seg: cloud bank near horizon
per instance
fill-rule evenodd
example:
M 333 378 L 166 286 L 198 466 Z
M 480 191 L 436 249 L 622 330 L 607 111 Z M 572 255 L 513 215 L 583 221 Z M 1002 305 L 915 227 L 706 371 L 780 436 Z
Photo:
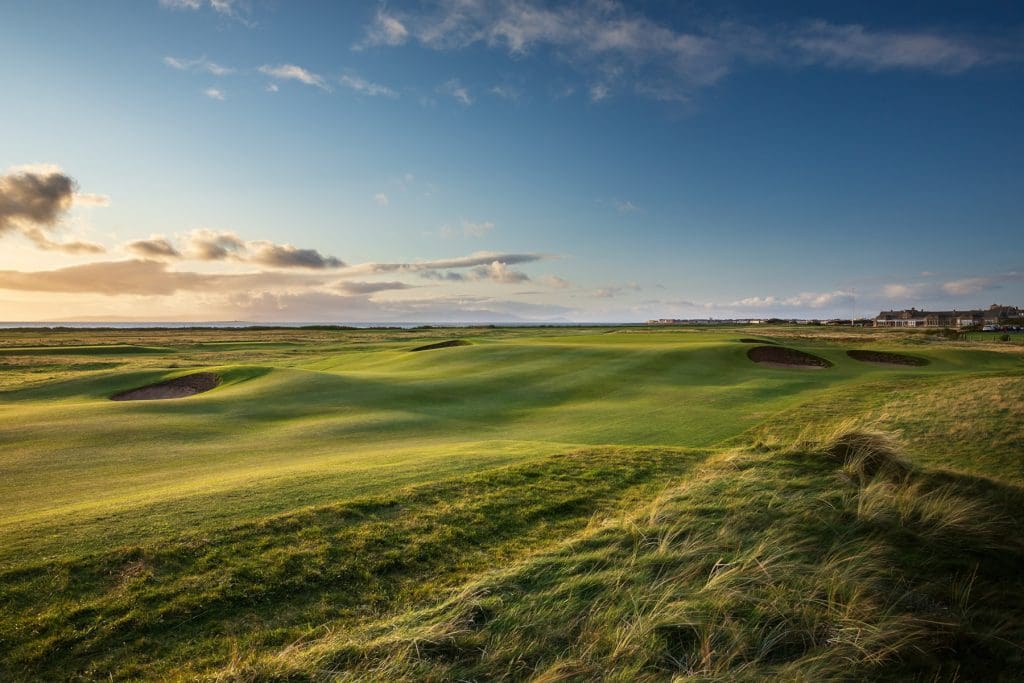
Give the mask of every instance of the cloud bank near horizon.
M 89 295 L 113 299 L 158 299 L 164 307 L 176 296 L 201 297 L 221 317 L 237 314 L 307 320 L 333 319 L 339 315 L 391 320 L 436 315 L 436 320 L 481 320 L 490 313 L 496 321 L 536 318 L 540 320 L 635 319 L 646 317 L 821 317 L 849 315 L 858 305 L 863 315 L 873 308 L 950 306 L 950 302 L 965 302 L 964 308 L 980 305 L 975 299 L 1024 282 L 1022 271 L 1014 270 L 980 276 L 949 276 L 926 272 L 906 282 L 883 282 L 858 294 L 851 287 L 791 295 L 757 294 L 723 302 L 697 302 L 683 298 L 636 300 L 643 287 L 637 283 L 605 285 L 586 290 L 557 275 L 532 276 L 518 268 L 556 259 L 545 253 L 480 251 L 450 258 L 350 264 L 318 250 L 263 240 L 247 240 L 230 230 L 196 229 L 176 239 L 158 235 L 121 244 L 120 250 L 132 256 L 127 260 L 100 260 L 41 271 L 0 270 L 0 290 L 55 295 Z M 79 202 L 86 206 L 108 206 L 105 195 L 78 194 L 76 181 L 55 165 L 15 167 L 0 177 L 0 239 L 18 234 L 42 251 L 56 251 L 80 258 L 107 252 L 100 244 L 55 240 L 71 207 Z M 466 292 L 454 297 L 436 288 L 523 284 L 534 282 L 542 289 L 514 293 L 510 300 Z M 493 223 L 462 221 L 466 234 L 487 235 Z M 183 267 L 190 263 L 230 268 L 226 271 L 211 272 Z M 594 306 L 592 302 L 631 299 L 628 304 Z M 395 298 L 402 291 L 418 292 L 414 297 Z M 392 279 L 395 275 L 413 277 L 413 281 Z M 543 295 L 545 302 L 523 300 Z

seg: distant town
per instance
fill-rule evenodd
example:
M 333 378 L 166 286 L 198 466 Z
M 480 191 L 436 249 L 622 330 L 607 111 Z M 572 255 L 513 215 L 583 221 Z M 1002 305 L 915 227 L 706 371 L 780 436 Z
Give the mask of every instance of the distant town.
M 648 325 L 746 325 L 769 324 L 794 324 L 891 328 L 950 328 L 960 330 L 1003 331 L 1024 329 L 1024 308 L 994 304 L 986 309 L 931 311 L 912 308 L 908 309 L 883 311 L 873 318 L 844 319 L 758 318 L 732 318 L 728 319 L 702 318 L 681 319 L 667 318 L 647 320 Z

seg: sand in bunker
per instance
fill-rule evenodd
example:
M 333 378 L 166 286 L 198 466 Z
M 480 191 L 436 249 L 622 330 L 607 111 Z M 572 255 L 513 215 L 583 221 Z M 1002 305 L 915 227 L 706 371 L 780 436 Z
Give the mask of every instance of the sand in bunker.
M 221 378 L 214 373 L 202 372 L 180 377 L 115 394 L 111 399 L 117 401 L 146 400 L 156 400 L 182 398 L 209 391 L 221 383 Z
M 429 344 L 410 349 L 411 352 L 415 352 L 446 348 L 470 345 L 470 342 L 463 340 L 456 339 L 454 340 L 448 340 Z
M 790 348 L 778 346 L 760 346 L 750 349 L 747 353 L 748 358 L 756 363 L 770 367 L 792 369 L 792 368 L 821 370 L 832 367 L 832 363 L 825 359 L 805 352 Z
M 858 361 L 876 364 L 904 366 L 922 366 L 927 365 L 929 361 L 925 359 L 891 352 L 863 350 L 849 350 L 845 353 L 851 358 Z

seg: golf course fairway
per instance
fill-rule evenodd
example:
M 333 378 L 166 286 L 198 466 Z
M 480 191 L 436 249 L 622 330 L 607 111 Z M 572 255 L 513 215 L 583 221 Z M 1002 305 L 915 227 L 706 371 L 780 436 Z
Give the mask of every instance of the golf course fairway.
M 388 329 L 7 330 L 0 336 L 0 680 L 838 680 L 842 679 L 1015 680 L 1024 666 L 1024 345 L 949 339 L 936 335 L 849 327 L 623 327 Z

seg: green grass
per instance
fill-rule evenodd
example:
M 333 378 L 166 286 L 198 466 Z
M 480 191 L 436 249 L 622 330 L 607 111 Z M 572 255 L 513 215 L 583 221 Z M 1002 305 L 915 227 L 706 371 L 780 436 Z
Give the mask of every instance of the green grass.
M 973 341 L 1000 343 L 1011 343 L 1020 344 L 1024 343 L 1024 333 L 1018 332 L 969 332 L 964 334 L 968 340 Z M 1009 337 L 1009 340 L 1003 340 L 1004 336 Z
M 1021 636 L 1019 505 L 1024 484 L 1024 359 L 1018 346 L 943 340 L 936 336 L 794 327 L 759 329 L 756 336 L 826 357 L 835 367 L 818 371 L 766 368 L 747 360 L 746 329 L 581 328 L 577 329 L 12 331 L 0 335 L 0 665 L 14 679 L 370 678 L 380 680 L 539 679 L 826 678 L 843 662 L 862 661 L 857 676 L 968 676 L 1008 675 L 1021 669 L 1020 651 L 1001 643 Z M 869 424 L 897 436 L 913 470 L 892 480 L 828 457 L 830 436 L 839 424 Z M 224 383 L 208 393 L 173 401 L 111 402 L 114 393 L 202 369 L 220 374 Z M 925 367 L 889 367 L 855 362 L 844 353 L 852 347 L 904 352 L 929 360 Z M 409 354 L 409 350 L 456 337 L 470 344 Z M 818 592 L 826 597 L 803 608 L 797 598 Z M 942 620 L 927 610 L 943 604 Z

